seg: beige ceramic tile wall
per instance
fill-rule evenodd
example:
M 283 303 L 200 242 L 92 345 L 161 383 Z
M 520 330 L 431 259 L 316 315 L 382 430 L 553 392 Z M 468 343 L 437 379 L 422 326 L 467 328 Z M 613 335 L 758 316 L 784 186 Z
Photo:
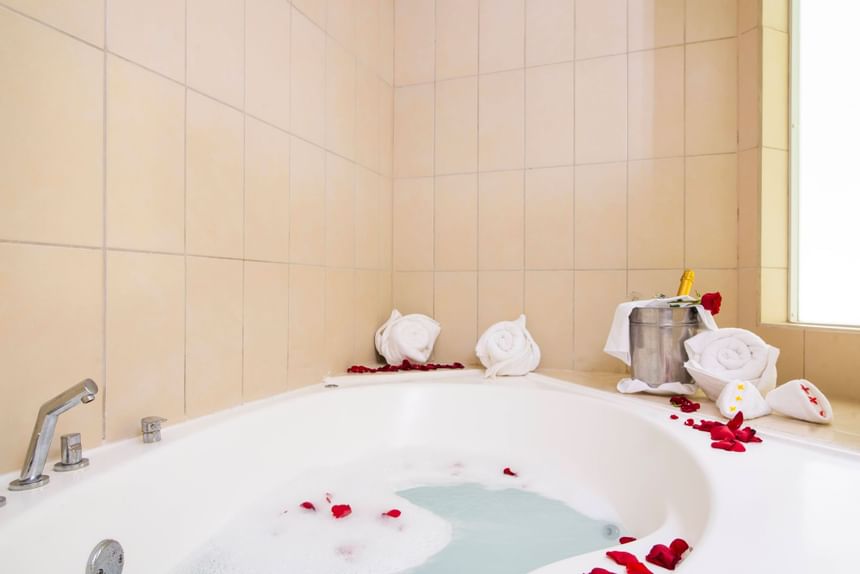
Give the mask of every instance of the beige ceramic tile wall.
M 673 292 L 684 266 L 695 267 L 701 290 L 721 290 L 726 297 L 720 323 L 735 325 L 738 312 L 737 231 L 738 1 L 732 0 L 397 0 L 395 7 L 394 301 L 402 310 L 432 313 L 444 324 L 435 359 L 473 361 L 474 338 L 491 323 L 526 313 L 547 367 L 618 370 L 623 366 L 600 352 L 614 305 L 628 297 Z
M 0 390 L 16 393 L 16 401 L 0 404 L 0 473 L 20 465 L 38 405 L 84 376 L 94 378 L 101 388 L 97 401 L 61 417 L 59 432 L 83 431 L 85 447 L 136 434 L 141 416 L 162 415 L 175 422 L 310 383 L 355 361 L 373 361 L 372 332 L 391 306 L 391 221 L 393 114 L 393 0 L 335 2 L 272 0 L 81 0 L 71 10 L 65 2 L 1 0 L 0 11 L 0 211 Z
M 739 152 L 737 181 L 739 216 L 738 237 L 740 310 L 739 324 L 758 333 L 781 350 L 778 368 L 780 382 L 803 377 L 810 379 L 830 395 L 860 401 L 857 358 L 860 347 L 860 331 L 788 324 L 789 131 L 790 9 L 788 0 L 751 0 L 739 2 L 738 26 L 739 38 L 738 95 Z

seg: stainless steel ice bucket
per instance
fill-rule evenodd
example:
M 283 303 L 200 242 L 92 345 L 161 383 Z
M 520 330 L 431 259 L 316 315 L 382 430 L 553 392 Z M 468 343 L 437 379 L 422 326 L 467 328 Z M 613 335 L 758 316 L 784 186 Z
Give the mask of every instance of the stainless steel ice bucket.
M 655 387 L 667 382 L 676 382 L 689 383 L 692 379 L 683 366 L 688 357 L 683 342 L 697 333 L 698 323 L 696 308 L 641 307 L 633 310 L 630 317 L 631 376 Z

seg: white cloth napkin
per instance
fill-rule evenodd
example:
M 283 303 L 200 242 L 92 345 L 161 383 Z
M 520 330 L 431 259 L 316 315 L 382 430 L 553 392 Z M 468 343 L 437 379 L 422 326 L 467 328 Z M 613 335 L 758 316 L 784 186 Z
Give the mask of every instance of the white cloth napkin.
M 832 422 L 833 416 L 831 404 L 824 394 L 813 384 L 809 381 L 804 379 L 796 379 L 779 386 L 766 395 L 766 399 L 773 411 L 783 415 L 815 423 L 826 424 Z
M 540 361 L 540 349 L 526 328 L 526 315 L 521 315 L 516 321 L 501 321 L 490 326 L 482 335 L 477 343 L 475 351 L 477 356 L 486 369 L 485 377 L 493 377 L 497 375 L 524 375 L 537 368 Z
M 709 398 L 716 401 L 727 384 L 734 382 L 752 383 L 764 397 L 775 386 L 777 377 L 776 363 L 780 350 L 769 345 L 753 333 L 743 329 L 727 328 L 713 331 L 704 331 L 686 341 L 685 346 L 689 359 L 685 364 L 687 370 Z
M 669 303 L 696 300 L 691 297 L 682 296 L 680 297 L 651 299 L 626 302 L 619 304 L 616 309 L 610 331 L 604 347 L 604 352 L 619 359 L 629 366 L 631 362 L 629 334 L 629 316 L 636 307 L 668 307 Z M 712 314 L 700 305 L 696 305 L 700 329 L 714 330 L 718 328 Z
M 724 386 L 716 402 L 719 411 L 726 418 L 731 419 L 741 410 L 746 421 L 770 414 L 771 408 L 755 385 L 739 381 L 735 381 Z
M 378 329 L 375 335 L 375 345 L 379 354 L 383 356 L 389 365 L 400 365 L 405 358 L 416 363 L 425 363 L 429 360 L 436 340 L 441 330 L 439 323 L 426 315 L 418 314 L 401 315 L 399 311 L 395 309 L 388 320 Z

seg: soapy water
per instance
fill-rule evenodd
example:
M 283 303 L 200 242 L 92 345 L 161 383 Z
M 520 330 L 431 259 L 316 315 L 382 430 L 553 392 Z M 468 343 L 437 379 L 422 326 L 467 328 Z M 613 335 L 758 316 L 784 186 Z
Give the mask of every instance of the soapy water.
M 287 482 L 233 519 L 175 569 L 170 574 L 448 574 L 464 573 L 523 574 L 555 561 L 616 544 L 619 529 L 608 519 L 595 519 L 613 514 L 599 500 L 578 511 L 569 504 L 570 497 L 582 502 L 594 498 L 547 492 L 546 485 L 558 483 L 542 481 L 524 466 L 517 477 L 505 476 L 501 470 L 512 462 L 471 455 L 454 457 L 412 450 L 392 453 L 342 466 L 316 469 Z M 334 519 L 330 511 L 331 504 L 350 504 L 353 513 L 343 519 Z M 385 517 L 382 513 L 395 508 L 403 512 L 399 518 Z M 314 503 L 316 511 L 303 510 L 298 505 L 305 500 Z

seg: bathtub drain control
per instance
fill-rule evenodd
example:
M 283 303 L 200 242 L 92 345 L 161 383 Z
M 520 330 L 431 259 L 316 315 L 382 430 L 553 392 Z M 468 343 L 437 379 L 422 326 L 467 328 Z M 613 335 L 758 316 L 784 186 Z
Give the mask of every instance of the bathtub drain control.
M 121 574 L 124 566 L 124 552 L 119 542 L 110 539 L 106 539 L 98 543 L 92 551 L 87 562 L 86 574 Z

